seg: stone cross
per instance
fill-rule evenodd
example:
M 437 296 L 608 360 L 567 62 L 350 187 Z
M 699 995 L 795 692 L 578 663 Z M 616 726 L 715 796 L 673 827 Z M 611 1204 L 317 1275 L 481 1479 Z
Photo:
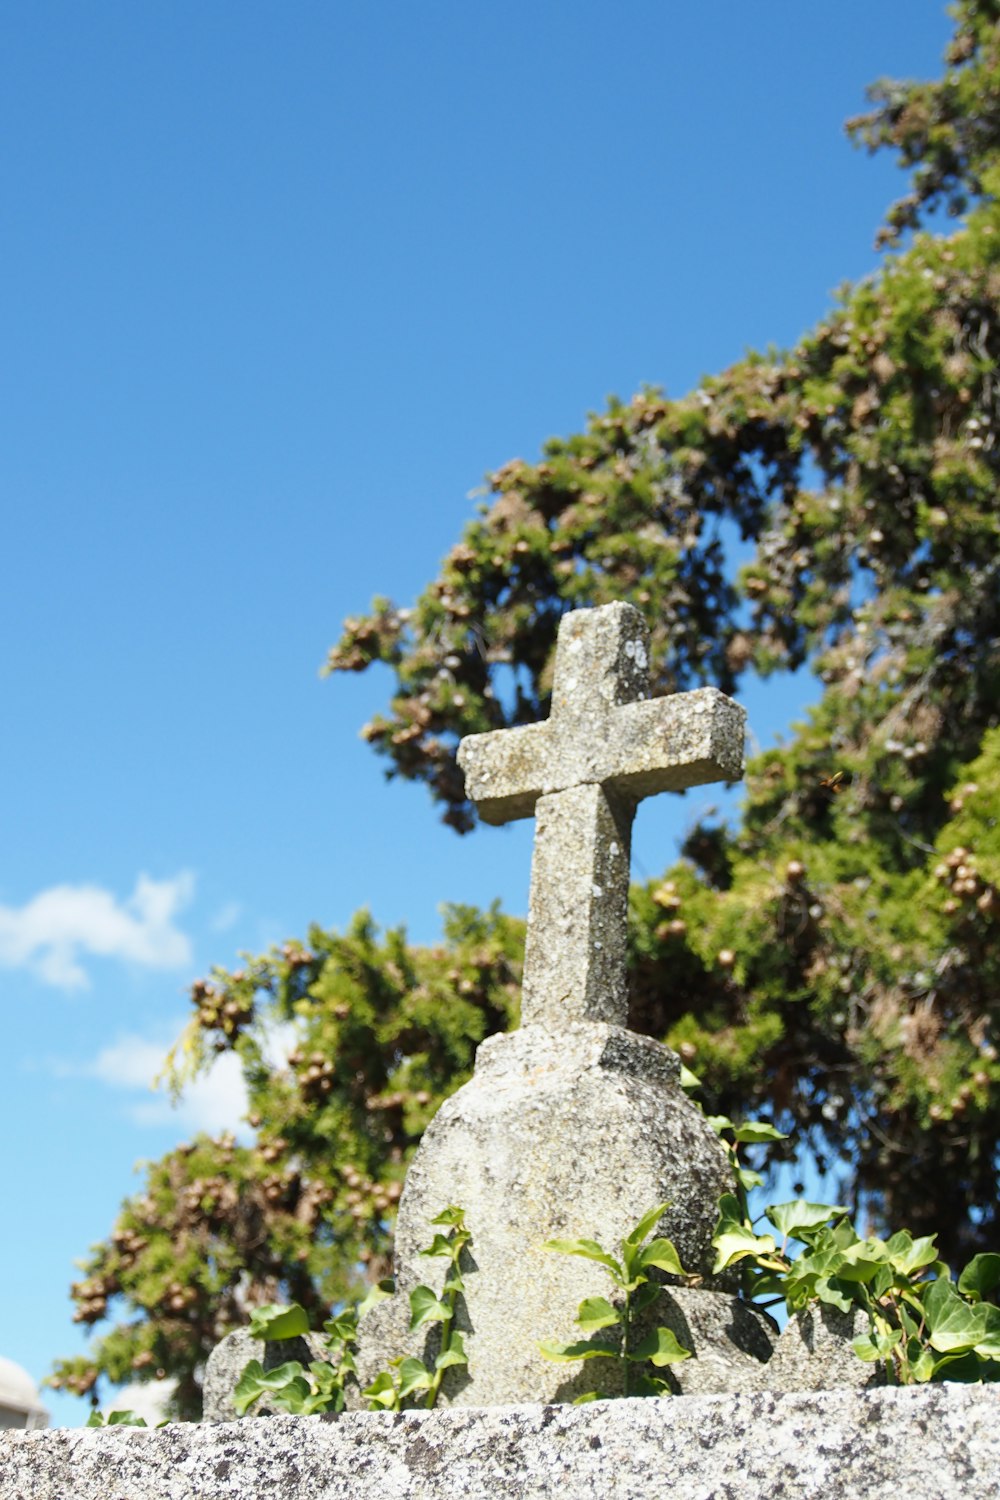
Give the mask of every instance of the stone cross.
M 568 1019 L 627 1025 L 626 934 L 631 829 L 638 801 L 656 793 L 741 777 L 746 711 L 716 689 L 706 688 L 662 698 L 648 698 L 648 633 L 641 615 L 631 605 L 618 603 L 564 615 L 558 633 L 550 719 L 536 724 L 466 737 L 457 756 L 465 774 L 467 794 L 487 823 L 497 824 L 536 815 L 523 981 L 522 1024 L 538 1023 L 557 1030 Z

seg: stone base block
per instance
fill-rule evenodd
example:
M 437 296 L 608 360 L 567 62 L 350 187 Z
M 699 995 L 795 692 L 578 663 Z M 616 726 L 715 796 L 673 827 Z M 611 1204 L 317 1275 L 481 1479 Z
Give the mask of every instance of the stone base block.
M 731 1290 L 711 1277 L 711 1240 L 719 1195 L 732 1183 L 726 1155 L 709 1126 L 678 1085 L 678 1058 L 662 1045 L 606 1023 L 574 1023 L 557 1036 L 536 1025 L 490 1038 L 479 1050 L 474 1077 L 442 1106 L 426 1131 L 407 1175 L 396 1228 L 396 1298 L 375 1308 L 361 1326 L 361 1373 L 369 1377 L 401 1355 L 434 1356 L 433 1336 L 408 1334 L 408 1292 L 420 1281 L 439 1289 L 447 1263 L 418 1253 L 433 1237 L 432 1218 L 451 1203 L 463 1207 L 473 1240 L 462 1269 L 466 1288 L 455 1315 L 469 1358 L 468 1370 L 449 1371 L 441 1397 L 446 1404 L 496 1405 L 525 1400 L 565 1400 L 595 1387 L 594 1368 L 549 1363 L 538 1352 L 538 1340 L 570 1341 L 582 1337 L 573 1320 L 581 1300 L 613 1291 L 599 1263 L 542 1249 L 549 1238 L 592 1238 L 613 1253 L 638 1219 L 661 1201 L 669 1204 L 657 1231 L 673 1239 L 685 1269 L 702 1274 L 712 1292 Z M 729 1295 L 713 1321 L 720 1330 L 732 1321 Z M 735 1350 L 743 1361 L 749 1353 L 745 1337 Z M 719 1356 L 725 1361 L 729 1340 L 724 1336 Z
M 124 1428 L 0 1433 L 0 1500 L 347 1500 L 659 1500 L 899 1500 L 982 1500 L 997 1493 L 1000 1470 L 1000 1389 L 944 1385 L 902 1389 L 711 1396 L 595 1403 L 578 1407 L 529 1406 L 306 1418 L 278 1417 L 212 1425 L 174 1425 L 158 1430 Z

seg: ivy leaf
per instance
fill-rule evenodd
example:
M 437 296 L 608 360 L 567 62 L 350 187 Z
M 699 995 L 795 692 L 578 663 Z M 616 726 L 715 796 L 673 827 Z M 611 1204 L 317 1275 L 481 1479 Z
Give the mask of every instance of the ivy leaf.
M 362 1393 L 372 1406 L 378 1406 L 392 1410 L 397 1408 L 399 1399 L 394 1380 L 389 1372 L 383 1371 L 378 1374 L 370 1385 L 364 1389 Z
M 620 1352 L 613 1346 L 594 1340 L 589 1340 L 564 1343 L 548 1340 L 539 1342 L 537 1346 L 543 1357 L 555 1362 L 568 1362 L 603 1357 L 617 1358 Z
M 429 1389 L 433 1382 L 433 1378 L 420 1358 L 410 1357 L 402 1360 L 398 1366 L 399 1374 L 399 1381 L 398 1392 L 401 1399 L 415 1391 Z
M 271 1403 L 276 1409 L 294 1415 L 307 1414 L 307 1408 L 315 1401 L 325 1402 L 323 1397 L 315 1398 L 305 1374 L 296 1377 L 272 1393 L 270 1397 Z
M 655 1366 L 661 1367 L 676 1363 L 691 1357 L 691 1351 L 686 1349 L 680 1344 L 672 1330 L 662 1327 L 658 1327 L 638 1344 L 626 1357 L 631 1361 L 638 1363 L 651 1363 Z
M 975 1301 L 980 1301 L 1000 1283 L 1000 1254 L 992 1252 L 977 1254 L 963 1270 L 958 1279 L 958 1290 Z
M 896 1346 L 901 1342 L 903 1335 L 899 1328 L 884 1334 L 873 1330 L 868 1334 L 853 1340 L 851 1346 L 857 1357 L 866 1362 L 873 1362 L 888 1357 Z
M 929 1286 L 924 1296 L 924 1309 L 930 1333 L 929 1343 L 939 1353 L 950 1353 L 965 1350 L 974 1350 L 991 1358 L 1000 1358 L 1000 1310 L 990 1304 L 979 1303 L 971 1304 L 963 1299 L 950 1281 L 940 1278 Z
M 669 1206 L 666 1202 L 659 1205 L 646 1213 L 627 1236 L 623 1239 L 623 1246 L 638 1246 L 657 1225 Z
M 952 1382 L 976 1383 L 997 1381 L 1000 1377 L 1000 1360 L 995 1360 L 988 1357 L 981 1357 L 977 1351 L 968 1351 L 958 1354 L 941 1356 L 935 1361 L 934 1378 L 942 1378 Z
M 329 1343 L 333 1344 L 337 1343 L 344 1344 L 354 1339 L 357 1332 L 357 1319 L 354 1312 L 342 1314 L 327 1321 L 324 1325 L 324 1332 Z
M 318 1391 L 329 1394 L 341 1385 L 343 1375 L 350 1372 L 356 1373 L 356 1365 L 352 1357 L 348 1355 L 343 1358 L 340 1364 L 336 1367 L 328 1363 L 312 1362 L 308 1368 L 314 1385 Z
M 785 1275 L 775 1275 L 773 1282 L 754 1289 L 755 1296 L 772 1295 L 783 1295 L 790 1311 L 796 1311 L 806 1306 L 811 1299 L 819 1294 L 819 1281 L 835 1276 L 841 1261 L 841 1251 L 834 1249 L 827 1249 L 822 1251 L 805 1253 L 793 1262 Z M 841 1296 L 839 1292 L 835 1305 L 840 1305 Z
M 713 1270 L 717 1273 L 747 1256 L 773 1254 L 776 1250 L 776 1244 L 772 1236 L 758 1236 L 743 1221 L 738 1202 L 732 1194 L 724 1194 L 720 1200 L 720 1217 L 713 1234 L 713 1243 L 716 1249 L 716 1260 Z
M 885 1243 L 885 1249 L 894 1269 L 901 1274 L 908 1277 L 932 1264 L 937 1254 L 933 1236 L 922 1237 L 914 1240 L 908 1231 L 903 1230 L 892 1235 Z
M 452 1336 L 448 1350 L 438 1355 L 435 1362 L 435 1371 L 438 1372 L 449 1367 L 469 1364 L 461 1332 L 455 1331 Z
M 395 1282 L 393 1278 L 389 1277 L 380 1279 L 371 1285 L 365 1295 L 358 1304 L 356 1310 L 356 1318 L 358 1322 L 371 1308 L 394 1294 L 395 1290 Z
M 856 1245 L 848 1247 L 841 1252 L 841 1261 L 837 1268 L 836 1275 L 840 1280 L 864 1283 L 872 1281 L 886 1264 L 886 1258 L 880 1247 L 876 1247 L 870 1242 L 860 1242 Z
M 673 1394 L 667 1381 L 643 1374 L 638 1374 L 632 1379 L 631 1391 L 634 1396 L 650 1398 Z
M 433 1322 L 448 1322 L 452 1316 L 452 1310 L 441 1301 L 432 1289 L 424 1285 L 419 1285 L 410 1292 L 409 1297 L 411 1312 L 410 1331 L 414 1331 L 425 1324 Z
M 850 1313 L 857 1304 L 849 1289 L 845 1286 L 839 1285 L 836 1276 L 819 1277 L 815 1284 L 815 1294 L 822 1303 L 832 1306 L 845 1313 Z
M 461 1207 L 454 1205 L 449 1205 L 430 1221 L 432 1225 L 444 1225 L 464 1230 L 465 1213 Z
M 343 1390 L 339 1388 L 327 1389 L 309 1394 L 294 1410 L 293 1414 L 310 1415 L 325 1414 L 332 1411 L 339 1412 L 343 1410 L 345 1404 Z
M 445 1235 L 439 1232 L 434 1235 L 432 1243 L 427 1247 L 419 1251 L 420 1255 L 428 1257 L 441 1256 L 451 1258 L 453 1251 L 453 1241 Z
M 763 1174 L 738 1164 L 734 1166 L 734 1174 L 743 1190 L 748 1192 L 755 1188 L 762 1186 L 764 1182 Z
M 677 1250 L 671 1241 L 664 1237 L 653 1241 L 642 1249 L 639 1258 L 639 1269 L 644 1269 L 653 1266 L 670 1273 L 682 1276 L 686 1274 L 680 1262 Z
M 608 1300 L 599 1296 L 585 1299 L 580 1304 L 575 1322 L 586 1332 L 594 1332 L 603 1327 L 620 1323 L 621 1315 Z
M 251 1360 L 245 1367 L 233 1392 L 233 1403 L 238 1415 L 243 1416 L 251 1404 L 265 1393 L 271 1394 L 274 1404 L 278 1404 L 285 1391 L 292 1398 L 305 1399 L 310 1393 L 309 1383 L 305 1378 L 303 1367 L 298 1361 L 289 1361 L 266 1372 L 259 1360 Z
M 547 1251 L 583 1257 L 604 1265 L 619 1279 L 623 1279 L 623 1268 L 617 1260 L 602 1249 L 596 1241 L 581 1238 L 572 1240 L 554 1239 L 544 1242 L 541 1248 Z
M 787 1134 L 778 1130 L 771 1124 L 764 1122 L 746 1122 L 738 1126 L 733 1126 L 734 1140 L 738 1143 L 754 1144 L 784 1140 L 788 1139 Z
M 811 1288 L 820 1277 L 835 1275 L 843 1257 L 843 1252 L 838 1249 L 823 1249 L 802 1254 L 792 1264 L 785 1278 L 788 1285 L 792 1286 L 802 1284 Z
M 286 1306 L 271 1304 L 252 1309 L 251 1314 L 249 1331 L 252 1337 L 269 1341 L 285 1340 L 304 1335 L 309 1332 L 309 1319 L 304 1309 L 299 1305 L 294 1303 Z
M 769 1206 L 766 1210 L 766 1217 L 784 1238 L 803 1239 L 802 1231 L 809 1232 L 820 1228 L 847 1213 L 846 1207 L 811 1203 L 799 1200 Z

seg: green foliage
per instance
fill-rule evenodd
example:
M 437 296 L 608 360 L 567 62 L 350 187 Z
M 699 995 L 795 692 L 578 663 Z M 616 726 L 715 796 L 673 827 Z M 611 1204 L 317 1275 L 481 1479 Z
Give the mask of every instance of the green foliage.
M 911 1384 L 942 1380 L 991 1382 L 1000 1379 L 1000 1308 L 982 1299 L 1000 1283 L 1000 1255 L 985 1253 L 974 1258 L 954 1282 L 931 1236 L 915 1239 L 904 1229 L 885 1240 L 873 1235 L 861 1239 L 842 1207 L 793 1201 L 768 1207 L 764 1215 L 778 1236 L 759 1234 L 735 1194 L 721 1200 L 719 1220 L 713 1238 L 717 1253 L 715 1272 L 739 1263 L 744 1274 L 744 1290 L 750 1301 L 769 1303 L 782 1298 L 790 1314 L 821 1303 L 846 1313 L 859 1308 L 867 1315 L 868 1332 L 853 1340 L 852 1349 L 864 1361 L 882 1363 L 889 1384 Z
M 881 80 L 868 90 L 875 110 L 848 122 L 848 132 L 873 151 L 885 146 L 897 149 L 902 166 L 913 169 L 912 191 L 890 207 L 881 241 L 895 244 L 905 230 L 915 228 L 926 212 L 942 204 L 952 216 L 963 213 L 971 201 L 996 188 L 990 168 L 1000 147 L 1000 8 L 995 0 L 961 0 L 951 8 L 957 29 L 946 53 L 947 70 L 943 79 L 930 84 Z
M 449 1265 L 440 1294 L 422 1284 L 410 1291 L 411 1332 L 431 1324 L 440 1324 L 439 1349 L 430 1366 L 417 1357 L 400 1358 L 388 1371 L 381 1372 L 360 1393 L 370 1409 L 401 1410 L 417 1402 L 427 1409 L 434 1406 L 447 1370 L 467 1364 L 461 1333 L 453 1328 L 457 1298 L 464 1289 L 459 1263 L 471 1242 L 462 1209 L 451 1204 L 431 1222 L 445 1228 L 421 1254 L 448 1259 Z M 307 1370 L 297 1359 L 266 1370 L 259 1359 L 248 1362 L 234 1391 L 234 1406 L 241 1417 L 263 1396 L 275 1410 L 302 1415 L 343 1411 L 349 1386 L 358 1387 L 356 1359 L 358 1326 L 368 1309 L 391 1292 L 391 1281 L 376 1284 L 356 1307 L 338 1313 L 325 1324 L 328 1358 L 311 1362 Z M 304 1309 L 294 1304 L 288 1307 L 274 1306 L 256 1310 L 249 1329 L 252 1335 L 266 1341 L 277 1341 L 308 1333 L 309 1323 Z
M 790 1315 L 821 1304 L 845 1313 L 859 1309 L 867 1315 L 868 1331 L 852 1341 L 852 1349 L 863 1362 L 882 1362 L 889 1384 L 911 1384 L 943 1380 L 990 1382 L 1000 1379 L 1000 1308 L 985 1300 L 1000 1284 L 1000 1253 L 976 1255 L 954 1282 L 931 1237 L 915 1238 L 905 1229 L 885 1240 L 857 1235 L 843 1207 L 796 1200 L 768 1206 L 757 1220 L 750 1220 L 744 1173 L 738 1163 L 738 1146 L 772 1139 L 773 1126 L 712 1121 L 727 1140 L 736 1174 L 736 1192 L 722 1195 L 714 1234 L 715 1275 L 739 1264 L 746 1301 L 766 1308 L 783 1299 Z M 650 1316 L 663 1287 L 650 1271 L 689 1281 L 671 1241 L 653 1235 L 668 1206 L 661 1203 L 646 1213 L 622 1241 L 619 1258 L 588 1238 L 549 1240 L 542 1249 L 589 1260 L 602 1267 L 612 1283 L 614 1302 L 599 1294 L 582 1300 L 574 1320 L 585 1338 L 563 1342 L 544 1340 L 537 1345 L 544 1357 L 559 1364 L 602 1360 L 617 1373 L 610 1390 L 592 1389 L 575 1401 L 671 1394 L 670 1380 L 652 1373 L 691 1357 L 670 1328 L 655 1325 Z M 413 1356 L 397 1360 L 359 1393 L 370 1409 L 400 1410 L 415 1403 L 433 1407 L 446 1369 L 468 1364 L 460 1334 L 452 1331 L 456 1299 L 464 1289 L 459 1261 L 471 1242 L 461 1209 L 452 1205 L 431 1222 L 447 1227 L 421 1254 L 447 1258 L 449 1265 L 441 1292 L 419 1285 L 410 1293 L 411 1331 L 436 1323 L 441 1325 L 440 1349 L 432 1366 Z M 263 1396 L 275 1410 L 304 1415 L 344 1410 L 347 1387 L 358 1385 L 355 1359 L 358 1324 L 368 1307 L 389 1293 L 390 1283 L 372 1289 L 362 1305 L 338 1315 L 326 1325 L 329 1358 L 304 1368 L 297 1360 L 266 1370 L 258 1359 L 247 1364 L 233 1393 L 241 1417 Z M 293 1337 L 309 1329 L 303 1308 L 274 1306 L 256 1311 L 251 1332 L 265 1341 Z M 106 1421 L 145 1424 L 129 1412 L 115 1412 Z M 767 1219 L 773 1233 L 758 1233 L 759 1218 Z M 104 1419 L 94 1412 L 89 1425 L 103 1425 Z
M 477 1042 L 517 1021 L 523 921 L 457 906 L 446 913 L 444 941 L 433 950 L 409 946 L 402 930 L 381 935 L 363 913 L 344 936 L 313 927 L 307 946 L 295 942 L 192 986 L 193 1019 L 173 1058 L 174 1077 L 183 1077 L 230 1048 L 243 1064 L 258 1140 L 251 1146 L 200 1137 L 146 1167 L 144 1187 L 125 1203 L 108 1240 L 93 1250 L 74 1289 L 77 1321 L 90 1325 L 124 1313 L 88 1356 L 58 1362 L 51 1383 L 82 1395 L 94 1392 L 102 1376 L 117 1385 L 170 1373 L 178 1380 L 171 1414 L 189 1421 L 201 1415 L 200 1370 L 219 1337 L 244 1324 L 255 1308 L 278 1301 L 300 1303 L 313 1327 L 320 1327 L 330 1305 L 350 1303 L 389 1273 L 395 1210 L 408 1160 L 439 1103 L 470 1076 Z M 292 1037 L 284 1065 L 268 1063 L 275 1036 Z
M 275 1304 L 254 1308 L 251 1313 L 249 1332 L 251 1336 L 274 1341 L 287 1340 L 306 1334 L 309 1330 L 309 1320 L 305 1310 L 297 1304 L 287 1307 Z
M 424 783 L 458 830 L 475 822 L 453 757 L 460 736 L 546 716 L 558 619 L 570 608 L 628 598 L 650 626 L 657 694 L 708 682 L 732 691 L 744 676 L 809 665 L 823 694 L 786 745 L 751 760 L 740 827 L 693 827 L 679 865 L 632 895 L 630 1025 L 671 1043 L 703 1075 L 717 1111 L 766 1111 L 822 1164 L 845 1162 L 843 1193 L 855 1211 L 941 1235 L 946 1254 L 969 1256 L 996 1236 L 1000 1082 L 996 1035 L 1000 971 L 1000 763 L 996 709 L 1000 693 L 1000 415 L 994 374 L 1000 357 L 1000 212 L 993 197 L 1000 170 L 1000 33 L 996 0 L 962 0 L 941 81 L 876 86 L 874 111 L 850 128 L 869 147 L 894 146 L 915 175 L 911 206 L 889 214 L 898 231 L 941 202 L 969 214 L 952 236 L 917 235 L 870 278 L 842 290 L 837 304 L 792 350 L 751 355 L 675 401 L 650 388 L 591 417 L 582 433 L 550 441 L 537 463 L 516 459 L 489 476 L 489 499 L 410 610 L 381 599 L 367 617 L 349 620 L 327 663 L 332 672 L 384 664 L 395 678 L 390 708 L 365 731 L 393 773 Z M 758 1152 L 759 1167 L 787 1159 L 789 1148 L 777 1141 Z
M 394 1363 L 396 1368 L 379 1374 L 362 1392 L 372 1408 L 401 1410 L 419 1395 L 424 1407 L 433 1407 L 448 1369 L 466 1365 L 467 1361 L 461 1333 L 454 1328 L 456 1304 L 464 1289 L 460 1266 L 463 1254 L 471 1243 L 471 1235 L 465 1226 L 463 1209 L 451 1205 L 432 1220 L 432 1224 L 445 1226 L 445 1234 L 437 1233 L 431 1245 L 420 1252 L 424 1256 L 446 1258 L 448 1266 L 440 1293 L 425 1285 L 418 1285 L 409 1294 L 411 1313 L 410 1330 L 415 1331 L 429 1324 L 440 1324 L 439 1349 L 430 1367 L 420 1358 L 410 1357 Z
M 109 1427 L 122 1425 L 127 1426 L 144 1427 L 148 1425 L 145 1420 L 131 1409 L 113 1410 L 106 1415 L 95 1409 L 90 1414 L 84 1425 L 89 1428 Z
M 358 1382 L 355 1358 L 358 1324 L 369 1309 L 392 1292 L 392 1281 L 384 1280 L 372 1285 L 360 1302 L 333 1315 L 324 1325 L 326 1357 L 309 1363 L 308 1370 L 296 1359 L 266 1370 L 259 1359 L 247 1363 L 234 1390 L 234 1405 L 238 1415 L 243 1416 L 262 1395 L 274 1409 L 300 1415 L 344 1410 L 348 1388 Z M 309 1331 L 309 1317 L 297 1303 L 289 1306 L 274 1305 L 255 1310 L 251 1318 L 250 1334 L 264 1341 L 279 1341 L 306 1335 Z
M 545 1358 L 558 1362 L 600 1359 L 611 1364 L 616 1371 L 623 1397 L 670 1394 L 672 1388 L 666 1379 L 649 1373 L 648 1366 L 661 1369 L 690 1357 L 690 1352 L 682 1347 L 671 1329 L 660 1326 L 649 1328 L 637 1321 L 656 1303 L 662 1287 L 648 1274 L 653 1268 L 676 1277 L 685 1277 L 675 1246 L 667 1238 L 649 1238 L 669 1205 L 663 1203 L 646 1213 L 622 1241 L 620 1259 L 589 1239 L 552 1239 L 541 1247 L 552 1252 L 586 1258 L 604 1267 L 616 1292 L 615 1304 L 600 1296 L 587 1298 L 580 1303 L 575 1321 L 588 1338 L 569 1342 L 543 1341 L 537 1346 Z M 578 1403 L 604 1398 L 606 1393 L 595 1389 L 576 1398 Z

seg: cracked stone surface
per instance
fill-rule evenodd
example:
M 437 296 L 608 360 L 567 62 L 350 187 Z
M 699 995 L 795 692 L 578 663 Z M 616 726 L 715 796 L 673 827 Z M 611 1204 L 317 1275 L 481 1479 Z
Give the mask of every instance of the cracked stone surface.
M 979 1500 L 996 1494 L 1000 1463 L 1000 1394 L 996 1386 L 941 1385 L 861 1391 L 707 1396 L 593 1403 L 577 1407 L 538 1406 L 345 1415 L 336 1418 L 279 1416 L 236 1423 L 174 1425 L 158 1430 L 119 1428 L 0 1433 L 0 1500 L 547 1500 L 655 1500 L 831 1500 Z
M 614 603 L 598 609 L 573 611 L 560 621 L 550 719 L 542 723 L 465 738 L 458 751 L 468 794 L 487 823 L 502 823 L 534 815 L 536 822 L 522 996 L 523 1020 L 559 1026 L 567 1019 L 588 1019 L 626 1024 L 625 946 L 631 829 L 638 801 L 657 793 L 742 777 L 746 711 L 713 687 L 649 700 L 649 638 L 642 616 L 630 604 Z

